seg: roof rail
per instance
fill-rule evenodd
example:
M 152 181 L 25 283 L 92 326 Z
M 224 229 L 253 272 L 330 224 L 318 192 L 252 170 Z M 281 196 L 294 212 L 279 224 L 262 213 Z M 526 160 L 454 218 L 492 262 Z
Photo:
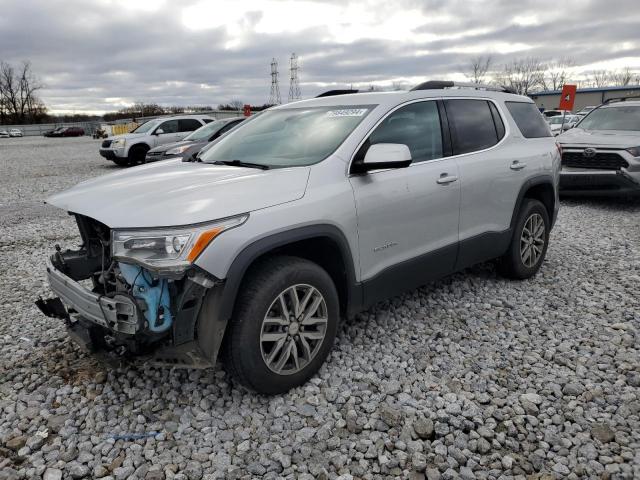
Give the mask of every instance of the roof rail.
M 315 98 L 325 97 L 332 96 L 350 94 L 358 93 L 359 91 L 360 90 L 346 89 L 339 89 L 335 90 L 330 90 L 322 93 L 316 96 Z
M 605 99 L 606 100 L 602 103 L 605 104 L 616 102 L 623 102 L 629 99 L 640 99 L 640 95 L 634 95 L 636 96 L 616 97 Z
M 411 91 L 435 89 L 458 88 L 466 88 L 478 90 L 495 91 L 507 93 L 517 93 L 513 90 L 504 86 L 498 86 L 465 82 L 444 81 L 438 80 L 434 80 L 430 81 L 427 81 L 420 84 L 411 89 Z

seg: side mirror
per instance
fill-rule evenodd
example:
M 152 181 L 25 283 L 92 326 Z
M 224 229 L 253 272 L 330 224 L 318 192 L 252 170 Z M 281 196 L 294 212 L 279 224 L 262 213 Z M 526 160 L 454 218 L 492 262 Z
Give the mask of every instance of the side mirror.
M 159 128 L 157 130 L 156 128 L 155 135 L 165 134 L 163 133 L 165 133 L 163 129 Z
M 364 172 L 374 170 L 394 168 L 406 168 L 411 164 L 412 160 L 411 153 L 407 145 L 403 144 L 380 143 L 372 145 L 368 149 L 362 164 L 358 165 L 358 170 Z

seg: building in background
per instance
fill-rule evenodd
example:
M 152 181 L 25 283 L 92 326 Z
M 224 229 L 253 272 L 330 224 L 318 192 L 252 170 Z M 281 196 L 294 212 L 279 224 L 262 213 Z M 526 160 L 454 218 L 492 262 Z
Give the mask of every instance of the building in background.
M 596 106 L 611 98 L 640 96 L 640 85 L 634 85 L 632 86 L 600 87 L 598 88 L 579 88 L 576 93 L 576 97 L 573 111 L 576 112 L 587 106 Z M 548 110 L 557 109 L 560 102 L 561 90 L 554 91 L 544 91 L 529 95 L 541 110 Z

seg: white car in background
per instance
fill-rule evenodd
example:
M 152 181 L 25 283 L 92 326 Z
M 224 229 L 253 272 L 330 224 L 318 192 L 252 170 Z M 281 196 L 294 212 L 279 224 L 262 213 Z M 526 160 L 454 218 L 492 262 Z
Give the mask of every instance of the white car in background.
M 9 136 L 12 137 L 21 137 L 23 136 L 23 132 L 20 130 L 16 128 L 14 128 L 9 130 Z
M 548 119 L 548 122 L 550 129 L 554 136 L 556 136 L 563 132 L 568 130 L 574 127 L 583 117 L 576 115 L 559 115 Z
M 0 133 L 0 138 L 8 138 L 10 137 L 9 133 L 5 130 L 1 130 Z
M 593 110 L 597 108 L 597 106 L 586 106 L 578 112 L 575 114 L 581 117 L 583 117 L 587 115 Z

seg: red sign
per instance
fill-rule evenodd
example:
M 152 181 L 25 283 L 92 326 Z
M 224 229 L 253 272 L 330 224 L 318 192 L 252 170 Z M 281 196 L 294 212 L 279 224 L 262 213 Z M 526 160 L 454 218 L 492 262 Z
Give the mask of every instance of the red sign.
M 245 117 L 249 117 L 251 114 L 251 107 L 249 104 L 245 104 L 244 107 L 244 115 Z
M 564 110 L 571 111 L 574 105 L 577 87 L 576 85 L 564 85 L 562 90 L 560 103 L 559 104 L 559 109 Z

